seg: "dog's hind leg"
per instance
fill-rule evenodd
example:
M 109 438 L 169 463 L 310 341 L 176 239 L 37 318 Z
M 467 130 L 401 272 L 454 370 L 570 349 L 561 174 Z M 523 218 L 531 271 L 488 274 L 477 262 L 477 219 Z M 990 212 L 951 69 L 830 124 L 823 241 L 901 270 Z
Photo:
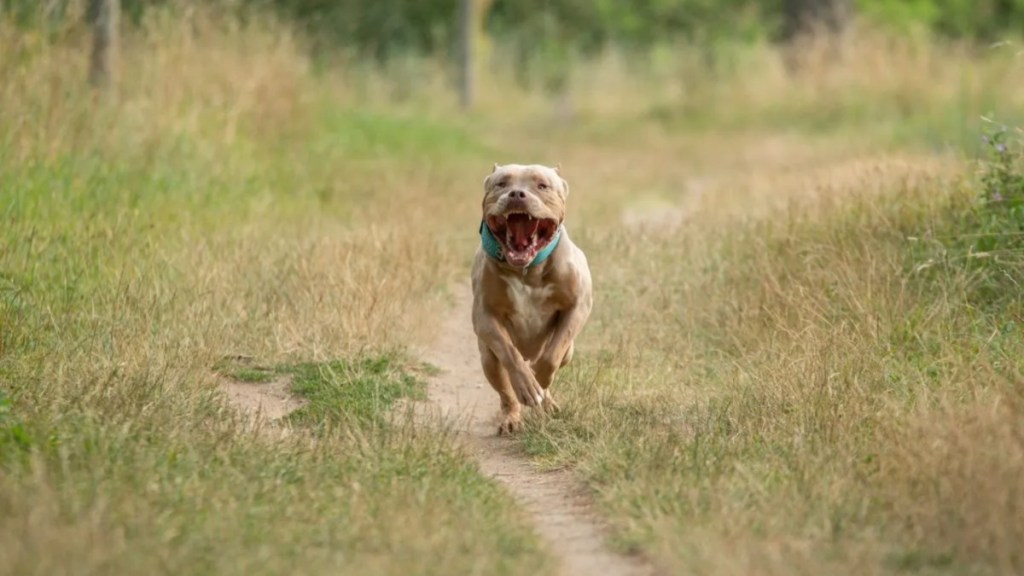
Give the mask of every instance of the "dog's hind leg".
M 520 431 L 522 424 L 521 405 L 512 386 L 507 372 L 493 352 L 482 343 L 480 343 L 480 351 L 483 371 L 490 385 L 500 396 L 502 415 L 502 421 L 498 429 L 498 435 Z

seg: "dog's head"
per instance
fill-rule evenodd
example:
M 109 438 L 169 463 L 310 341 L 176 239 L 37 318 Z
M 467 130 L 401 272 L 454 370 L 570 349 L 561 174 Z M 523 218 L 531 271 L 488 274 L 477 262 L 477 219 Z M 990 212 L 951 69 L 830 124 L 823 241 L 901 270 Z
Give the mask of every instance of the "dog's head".
M 526 266 L 552 241 L 565 216 L 565 204 L 569 191 L 568 183 L 559 175 L 558 169 L 539 165 L 526 165 L 510 164 L 502 166 L 495 164 L 492 172 L 484 181 L 483 217 L 492 234 L 502 246 L 505 260 L 514 266 Z

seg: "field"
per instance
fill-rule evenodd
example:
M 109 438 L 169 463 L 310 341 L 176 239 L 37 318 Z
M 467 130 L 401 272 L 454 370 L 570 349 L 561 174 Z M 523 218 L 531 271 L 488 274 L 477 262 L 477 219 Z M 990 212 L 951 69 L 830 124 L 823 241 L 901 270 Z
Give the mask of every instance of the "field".
M 453 367 L 428 363 L 440 329 L 457 322 L 479 223 L 480 184 L 493 162 L 559 163 L 571 186 L 568 225 L 594 270 L 597 303 L 572 365 L 556 382 L 562 413 L 529 419 L 526 432 L 501 446 L 533 474 L 556 469 L 582 487 L 610 552 L 629 555 L 653 572 L 673 574 L 1004 574 L 1024 572 L 1024 290 L 1023 216 L 991 200 L 1024 198 L 1016 123 L 1024 114 L 1023 62 L 1012 45 L 982 50 L 863 32 L 836 62 L 823 47 L 808 46 L 799 70 L 787 72 L 782 53 L 764 46 L 738 48 L 724 56 L 731 65 L 709 69 L 691 46 L 667 47 L 642 65 L 613 52 L 580 65 L 566 98 L 506 84 L 499 50 L 473 112 L 458 112 L 441 64 L 429 59 L 400 60 L 383 69 L 343 62 L 314 67 L 284 26 L 257 19 L 241 25 L 198 10 L 187 19 L 156 16 L 126 37 L 117 92 L 104 95 L 89 91 L 81 30 L 50 39 L 0 26 L 0 574 L 555 574 L 565 559 L 515 493 L 489 476 L 452 424 L 415 408 L 429 402 L 431 382 Z M 277 423 L 252 419 L 226 400 L 226 382 L 286 382 L 303 406 Z M 1006 122 L 1005 153 L 980 138 Z M 1004 172 L 978 160 L 1003 153 Z

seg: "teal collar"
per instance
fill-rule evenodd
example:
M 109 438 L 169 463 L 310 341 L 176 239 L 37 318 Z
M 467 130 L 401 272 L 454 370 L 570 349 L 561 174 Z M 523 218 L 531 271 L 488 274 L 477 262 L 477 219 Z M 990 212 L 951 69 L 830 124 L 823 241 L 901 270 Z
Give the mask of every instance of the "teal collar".
M 492 258 L 500 262 L 505 261 L 501 245 L 495 238 L 484 221 L 482 221 L 480 231 L 483 251 Z M 549 258 L 558 245 L 561 237 L 562 228 L 560 225 L 552 239 L 545 248 L 541 250 L 527 266 L 528 267 L 539 265 Z

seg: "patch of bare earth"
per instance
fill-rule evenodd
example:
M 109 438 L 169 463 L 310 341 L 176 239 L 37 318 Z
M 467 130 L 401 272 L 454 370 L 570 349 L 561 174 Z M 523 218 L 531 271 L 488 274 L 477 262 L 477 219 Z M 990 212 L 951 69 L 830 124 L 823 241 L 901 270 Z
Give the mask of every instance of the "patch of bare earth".
M 457 423 L 459 432 L 484 474 L 500 482 L 532 517 L 536 531 L 552 554 L 561 561 L 562 573 L 569 575 L 591 575 L 626 576 L 652 574 L 652 570 L 642 559 L 613 553 L 605 544 L 605 529 L 595 513 L 583 486 L 570 471 L 541 471 L 521 453 L 514 439 L 497 436 L 499 410 L 498 397 L 486 381 L 480 366 L 476 338 L 471 325 L 472 294 L 468 286 L 457 286 L 456 303 L 444 320 L 431 347 L 423 352 L 423 357 L 442 371 L 432 379 L 429 395 L 432 406 Z
M 236 409 L 255 420 L 267 420 L 272 421 L 279 420 L 293 411 L 305 405 L 305 401 L 291 393 L 291 376 L 286 375 L 265 383 L 249 383 L 226 379 L 222 380 L 221 387 L 225 393 L 230 404 Z

